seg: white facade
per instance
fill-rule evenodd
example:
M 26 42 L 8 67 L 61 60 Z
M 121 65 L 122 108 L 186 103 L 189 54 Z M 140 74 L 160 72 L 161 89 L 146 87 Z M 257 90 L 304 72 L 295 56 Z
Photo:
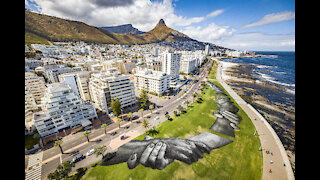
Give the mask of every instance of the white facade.
M 41 136 L 49 136 L 59 132 L 62 129 L 81 125 L 82 122 L 95 119 L 97 116 L 94 106 L 90 103 L 83 103 L 79 97 L 72 91 L 71 87 L 66 84 L 62 83 L 53 83 L 55 84 L 50 84 L 42 100 L 42 112 L 34 113 L 33 123 Z
M 62 74 L 58 76 L 59 80 L 59 82 L 63 82 L 71 87 L 71 88 L 76 95 L 80 97 L 80 95 L 79 88 L 77 82 L 77 78 L 76 74 L 66 73 L 68 74 Z
M 138 71 L 137 72 L 135 75 L 135 79 L 136 87 L 141 90 L 144 89 L 144 90 L 157 93 L 159 95 L 161 95 L 166 92 L 170 87 L 170 75 L 160 71 L 154 71 L 150 69 L 146 69 Z
M 35 73 L 27 72 L 25 72 L 25 86 L 28 91 L 32 94 L 35 100 L 36 104 L 41 104 L 41 99 L 44 95 L 44 92 L 46 88 L 44 78 L 42 77 L 37 76 Z
M 186 74 L 188 74 L 195 70 L 196 60 L 195 58 L 188 58 L 190 59 L 185 59 L 181 60 L 180 65 L 180 71 Z
M 96 108 L 104 112 L 109 114 L 111 107 L 111 100 L 112 98 L 116 99 L 117 98 L 120 100 L 121 108 L 124 108 L 133 105 L 137 102 L 135 96 L 134 88 L 134 84 L 129 80 L 129 76 L 125 75 L 121 75 L 120 73 L 116 72 L 113 73 L 104 71 L 105 72 L 93 73 L 91 76 L 89 83 L 89 88 L 91 99 L 94 103 Z
M 162 64 L 162 71 L 170 75 L 171 79 L 171 81 L 175 81 L 179 80 L 180 64 L 181 57 L 181 53 L 173 53 L 169 51 L 167 52 L 165 52 L 163 57 Z

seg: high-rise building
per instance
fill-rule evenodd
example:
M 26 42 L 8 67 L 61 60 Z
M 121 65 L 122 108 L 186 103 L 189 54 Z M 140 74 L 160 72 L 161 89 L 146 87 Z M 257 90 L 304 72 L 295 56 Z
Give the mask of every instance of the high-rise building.
M 89 103 L 83 103 L 79 96 L 75 94 L 70 86 L 64 83 L 55 83 L 49 85 L 42 100 L 42 111 L 40 112 L 34 113 L 33 120 L 34 125 L 42 137 L 49 136 L 55 134 L 64 129 L 69 128 L 73 128 L 82 126 L 86 128 L 91 125 L 91 120 L 98 118 L 93 104 Z
M 173 53 L 170 51 L 166 51 L 168 52 L 165 52 L 163 57 L 162 64 L 162 71 L 170 75 L 171 79 L 170 80 L 171 82 L 175 82 L 179 80 L 180 63 L 181 57 L 181 53 Z
M 40 77 L 35 74 L 36 73 L 29 72 L 25 72 L 25 86 L 27 90 L 31 93 L 37 105 L 41 104 L 41 99 L 44 95 L 44 92 L 46 88 L 45 83 L 45 81 L 43 77 Z
M 180 71 L 186 74 L 188 74 L 195 70 L 196 60 L 195 58 L 186 58 L 182 60 L 181 59 L 180 66 Z
M 91 77 L 89 83 L 89 88 L 91 99 L 94 103 L 96 108 L 103 112 L 108 113 L 111 109 L 111 100 L 112 98 L 116 99 L 117 98 L 120 100 L 121 108 L 123 108 L 134 105 L 137 101 L 135 97 L 134 84 L 130 80 L 128 75 L 122 75 L 118 72 L 104 71 L 103 72 L 95 73 L 91 74 Z
M 208 56 L 209 54 L 209 49 L 210 49 L 209 45 L 206 45 L 205 48 L 205 56 Z

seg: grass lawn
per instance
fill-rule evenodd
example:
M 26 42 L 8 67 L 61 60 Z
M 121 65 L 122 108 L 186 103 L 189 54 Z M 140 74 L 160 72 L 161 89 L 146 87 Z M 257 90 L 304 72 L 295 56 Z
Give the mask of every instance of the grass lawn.
M 39 143 L 39 137 L 38 139 L 34 139 L 33 136 L 34 135 L 25 135 L 25 148 L 27 149 L 31 149 L 34 145 Z
M 205 154 L 203 159 L 188 165 L 176 160 L 172 163 L 162 170 L 156 170 L 139 165 L 130 171 L 125 163 L 109 166 L 102 166 L 98 165 L 93 168 L 89 168 L 87 173 L 81 179 L 92 180 L 117 179 L 146 179 L 150 180 L 153 179 L 157 180 L 162 179 L 234 179 L 261 179 L 262 161 L 259 150 L 260 145 L 260 141 L 258 137 L 254 137 L 254 127 L 251 121 L 240 107 L 236 103 L 236 106 L 240 109 L 238 113 L 243 119 L 239 125 L 240 130 L 236 130 L 234 138 L 222 134 L 214 133 L 233 140 L 233 142 L 219 149 L 212 150 L 210 154 Z M 204 101 L 201 103 L 194 103 L 187 109 L 187 113 L 177 117 L 173 116 L 173 121 L 165 121 L 156 128 L 161 132 L 153 137 L 158 138 L 167 138 L 171 137 L 188 138 L 206 131 L 215 133 L 209 130 L 217 118 L 211 114 L 218 108 L 215 102 L 215 92 L 209 88 L 201 96 Z M 145 134 L 136 137 L 136 139 L 143 139 Z
M 216 78 L 217 64 L 218 66 L 217 62 L 216 62 L 212 60 L 213 66 L 212 64 L 212 68 L 208 76 L 209 79 L 216 79 Z

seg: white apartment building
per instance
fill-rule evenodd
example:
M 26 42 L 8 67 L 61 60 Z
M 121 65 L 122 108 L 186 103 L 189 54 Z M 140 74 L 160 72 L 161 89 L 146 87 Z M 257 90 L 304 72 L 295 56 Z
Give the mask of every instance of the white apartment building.
M 86 101 L 91 99 L 89 91 L 89 80 L 91 72 L 85 71 L 78 71 L 80 72 L 75 72 L 63 74 L 59 75 L 59 81 L 68 84 L 72 89 L 82 100 Z
M 161 71 L 156 71 L 149 69 L 142 69 L 144 70 L 139 70 L 135 75 L 135 79 L 136 87 L 140 90 L 144 89 L 144 90 L 157 93 L 159 95 L 161 95 L 168 91 L 168 90 L 170 87 L 170 75 L 167 74 Z
M 74 93 L 69 85 L 62 83 L 53 83 L 55 84 L 50 84 L 42 100 L 42 111 L 40 112 L 34 113 L 33 120 L 34 125 L 37 130 L 42 137 L 53 135 L 66 128 L 73 128 L 81 126 L 85 126 L 92 123 L 89 121 L 98 118 L 93 104 L 89 103 L 83 103 L 81 99 Z
M 44 78 L 42 77 L 37 76 L 35 73 L 29 72 L 25 72 L 25 88 L 31 93 L 35 100 L 36 104 L 41 104 L 41 99 L 44 95 L 44 92 L 46 89 Z
M 162 71 L 170 75 L 171 79 L 169 79 L 173 82 L 177 82 L 175 81 L 179 80 L 180 64 L 181 57 L 181 53 L 173 53 L 170 51 L 168 51 L 164 53 L 162 63 Z
M 183 72 L 184 74 L 188 74 L 195 70 L 196 60 L 195 58 L 184 58 L 186 59 L 182 59 L 180 63 L 180 72 Z
M 121 108 L 123 108 L 134 105 L 137 101 L 135 97 L 134 84 L 129 80 L 129 76 L 125 75 L 122 75 L 118 72 L 106 71 L 101 72 L 92 74 L 89 82 L 89 88 L 91 99 L 94 103 L 96 108 L 108 114 L 111 109 L 111 100 L 112 98 L 116 99 L 117 98 L 120 100 Z

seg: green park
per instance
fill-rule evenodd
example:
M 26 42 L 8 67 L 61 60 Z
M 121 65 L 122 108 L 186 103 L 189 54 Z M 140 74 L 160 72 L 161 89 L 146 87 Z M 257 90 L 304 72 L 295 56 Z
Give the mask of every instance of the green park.
M 220 148 L 212 150 L 209 155 L 205 153 L 203 158 L 189 165 L 176 160 L 165 168 L 161 170 L 154 169 L 140 165 L 133 169 L 129 169 L 126 163 L 108 166 L 103 166 L 98 163 L 93 166 L 88 166 L 87 173 L 80 179 L 93 180 L 118 179 L 149 179 L 147 180 L 156 179 L 211 179 L 261 179 L 262 175 L 262 155 L 259 149 L 260 145 L 260 141 L 253 124 L 249 118 L 233 99 L 229 96 L 234 104 L 239 108 L 238 114 L 243 118 L 239 125 L 240 129 L 235 131 L 235 138 L 211 131 L 210 128 L 217 119 L 212 113 L 220 108 L 216 104 L 216 99 L 215 92 L 209 87 L 205 85 L 197 100 L 189 104 L 185 111 L 179 112 L 180 116 L 173 115 L 170 120 L 167 120 L 159 124 L 156 128 L 157 132 L 151 135 L 154 138 L 165 138 L 176 137 L 185 139 L 206 131 L 232 140 L 233 142 Z M 216 67 L 215 64 L 211 70 L 210 76 L 215 78 Z M 136 140 L 142 140 L 148 133 L 144 133 L 136 138 Z M 212 82 L 220 86 L 218 82 L 213 80 Z

